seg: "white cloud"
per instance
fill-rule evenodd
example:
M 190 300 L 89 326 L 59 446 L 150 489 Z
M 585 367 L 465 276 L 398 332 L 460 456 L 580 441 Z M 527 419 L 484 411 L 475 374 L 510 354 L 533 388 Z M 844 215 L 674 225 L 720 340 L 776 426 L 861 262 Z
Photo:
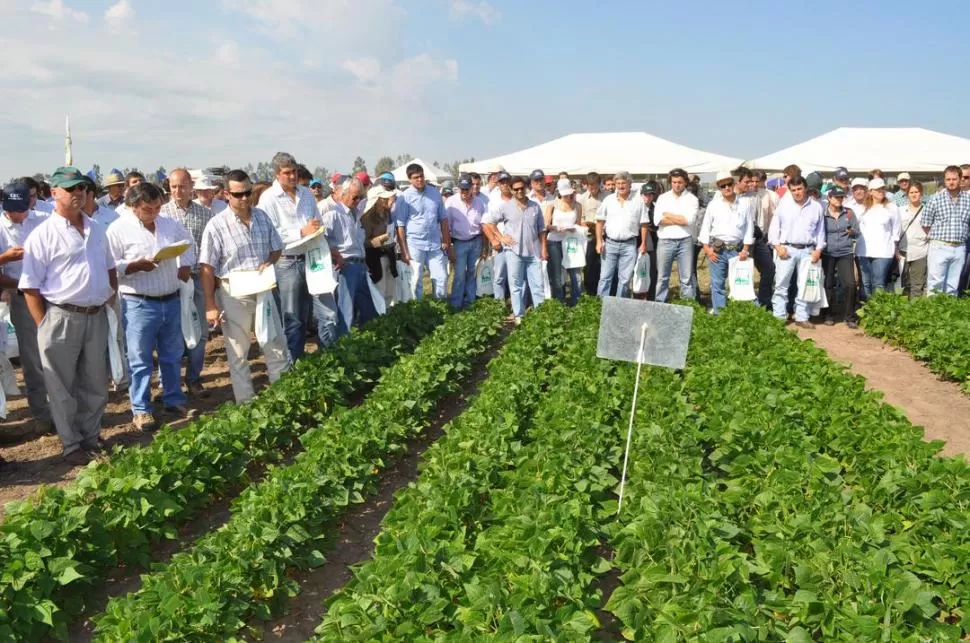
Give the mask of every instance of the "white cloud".
M 372 57 L 364 57 L 353 59 L 346 59 L 341 63 L 341 67 L 355 76 L 359 82 L 367 84 L 376 81 L 380 74 L 381 68 L 380 62 Z
M 134 10 L 127 0 L 121 0 L 110 7 L 105 11 L 104 19 L 110 28 L 115 29 L 119 29 L 123 27 L 133 19 L 135 14 Z
M 455 20 L 461 20 L 467 18 L 475 18 L 479 19 L 486 25 L 493 25 L 500 21 L 502 16 L 501 12 L 485 0 L 480 0 L 477 2 L 473 0 L 450 0 L 449 9 L 449 16 Z
M 73 9 L 64 4 L 63 0 L 51 0 L 48 2 L 36 2 L 31 5 L 30 10 L 35 13 L 43 15 L 59 22 L 69 18 L 82 23 L 87 23 L 89 19 L 88 13 L 82 11 Z
M 326 36 L 325 45 L 350 41 L 357 37 L 367 36 L 369 45 L 379 42 L 378 35 L 385 29 L 393 28 L 394 23 L 404 14 L 403 6 L 395 0 L 223 0 L 223 7 L 226 11 L 242 13 L 256 22 L 264 32 L 278 39 L 287 40 L 302 34 L 312 33 Z M 369 16 L 380 16 L 385 19 L 378 21 L 367 21 Z
M 215 54 L 216 59 L 220 62 L 227 65 L 234 65 L 239 62 L 240 58 L 239 45 L 233 41 L 227 41 L 219 46 L 216 51 Z

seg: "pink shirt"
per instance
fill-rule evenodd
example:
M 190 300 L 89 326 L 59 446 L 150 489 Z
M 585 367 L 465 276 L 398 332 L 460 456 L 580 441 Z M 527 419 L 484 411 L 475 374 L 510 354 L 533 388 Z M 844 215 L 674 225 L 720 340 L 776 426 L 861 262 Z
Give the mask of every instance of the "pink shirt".
M 482 219 L 487 210 L 487 201 L 480 195 L 474 196 L 469 205 L 463 201 L 460 194 L 454 194 L 445 201 L 446 214 L 449 220 L 450 234 L 453 240 L 468 240 L 480 234 Z

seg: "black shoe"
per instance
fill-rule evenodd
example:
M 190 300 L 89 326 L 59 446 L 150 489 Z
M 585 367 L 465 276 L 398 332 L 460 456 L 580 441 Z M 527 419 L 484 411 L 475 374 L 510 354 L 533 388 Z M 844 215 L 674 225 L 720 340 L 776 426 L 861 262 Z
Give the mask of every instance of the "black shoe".
M 186 383 L 185 388 L 188 396 L 198 398 L 206 398 L 210 397 L 210 392 L 205 389 L 198 381 L 193 383 Z
M 72 467 L 87 465 L 91 460 L 91 456 L 83 449 L 79 449 L 64 455 L 62 457 L 63 462 L 67 463 Z
M 196 409 L 181 405 L 173 405 L 171 406 L 164 406 L 162 413 L 171 417 L 192 419 L 197 416 L 198 412 Z
M 92 458 L 106 454 L 105 453 L 105 444 L 100 439 L 92 442 L 86 442 L 82 443 L 82 449 L 88 453 Z
M 849 320 L 846 322 L 846 326 L 850 329 L 857 329 L 859 328 L 858 323 L 854 320 Z

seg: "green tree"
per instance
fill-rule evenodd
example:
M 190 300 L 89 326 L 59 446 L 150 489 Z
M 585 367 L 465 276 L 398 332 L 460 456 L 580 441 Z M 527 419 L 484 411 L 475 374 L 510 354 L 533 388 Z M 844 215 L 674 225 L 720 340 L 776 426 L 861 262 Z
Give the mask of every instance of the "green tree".
M 328 182 L 330 177 L 331 171 L 327 168 L 323 166 L 317 166 L 312 172 L 314 177 L 317 178 L 326 183 Z
M 394 159 L 388 156 L 384 156 L 377 160 L 374 170 L 375 174 L 379 175 L 385 172 L 392 172 L 395 168 Z
M 367 167 L 365 162 L 363 158 L 358 156 L 354 159 L 351 172 L 354 174 L 361 172 L 367 172 Z
M 394 161 L 394 167 L 398 167 L 407 163 L 414 159 L 413 155 L 409 153 L 404 153 L 396 157 Z

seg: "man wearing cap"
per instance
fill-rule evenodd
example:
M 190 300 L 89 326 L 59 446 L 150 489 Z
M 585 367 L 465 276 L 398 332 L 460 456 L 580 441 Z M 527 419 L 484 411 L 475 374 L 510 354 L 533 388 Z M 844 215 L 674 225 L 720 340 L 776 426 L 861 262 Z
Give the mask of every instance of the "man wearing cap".
M 530 175 L 531 191 L 528 196 L 542 206 L 547 202 L 555 202 L 555 196 L 547 191 L 546 177 L 544 173 L 541 169 L 536 169 Z
M 601 256 L 601 275 L 597 294 L 601 297 L 609 296 L 615 278 L 617 283 L 616 292 L 618 297 L 629 297 L 629 283 L 632 278 L 639 250 L 640 255 L 646 254 L 648 247 L 647 211 L 641 198 L 630 193 L 632 178 L 628 172 L 618 172 L 613 178 L 616 189 L 615 193 L 605 197 L 597 213 L 596 222 L 596 243 L 597 251 Z
M 162 385 L 163 412 L 175 418 L 193 415 L 186 407 L 187 399 L 180 386 L 181 359 L 184 353 L 184 343 L 181 330 L 180 283 L 190 280 L 192 267 L 196 265 L 195 244 L 188 230 L 174 218 L 160 216 L 162 195 L 161 190 L 151 183 L 140 183 L 126 192 L 126 204 L 132 212 L 132 216 L 123 217 L 108 230 L 108 242 L 118 271 L 119 293 L 124 302 L 123 310 L 130 379 L 129 391 L 135 427 L 148 433 L 158 428 L 153 414 L 151 395 L 151 382 L 156 356 Z M 177 257 L 160 261 L 153 259 L 159 248 L 178 244 L 188 244 L 190 248 Z
M 847 194 L 850 192 L 850 175 L 848 171 L 845 167 L 839 166 L 833 172 L 832 183 L 826 186 L 822 194 L 827 195 L 829 191 L 835 187 L 838 187 Z
M 898 187 L 899 188 L 893 197 L 894 204 L 898 207 L 904 207 L 908 202 L 908 191 L 911 184 L 911 178 L 909 172 L 903 172 L 898 174 L 896 179 Z
M 441 189 L 441 193 L 442 197 L 446 200 L 455 194 L 455 185 L 453 181 L 449 180 L 442 181 Z
M 729 261 L 737 256 L 742 261 L 747 259 L 750 247 L 754 239 L 753 200 L 737 193 L 735 180 L 730 172 L 722 171 L 717 174 L 715 181 L 718 192 L 709 203 L 698 238 L 708 259 L 711 289 L 712 311 L 715 314 L 726 306 L 727 302 L 726 286 Z
M 105 357 L 108 344 L 108 326 L 104 305 L 114 295 L 117 285 L 115 266 L 104 227 L 83 215 L 81 207 L 86 197 L 85 177 L 76 167 L 60 167 L 51 176 L 56 206 L 54 213 L 34 229 L 25 241 L 20 288 L 24 293 L 27 306 L 38 328 L 38 346 L 50 403 L 51 415 L 62 444 L 66 460 L 72 464 L 83 464 L 102 448 L 100 441 L 101 420 L 108 398 L 108 365 Z
M 582 221 L 590 234 L 595 234 L 597 214 L 604 199 L 607 195 L 603 192 L 600 175 L 595 172 L 590 172 L 586 175 L 587 191 L 577 196 L 576 200 L 582 209 Z M 585 292 L 592 297 L 598 293 L 601 266 L 600 257 L 595 243 L 587 243 L 586 250 L 586 264 L 584 270 L 584 284 Z
M 694 297 L 692 272 L 693 268 L 693 230 L 699 207 L 699 200 L 687 189 L 688 179 L 687 173 L 678 167 L 669 173 L 671 189 L 661 195 L 657 200 L 654 215 L 654 222 L 658 229 L 658 241 L 657 254 L 659 283 L 656 294 L 656 302 L 666 302 L 673 263 L 676 258 L 680 283 L 680 298 L 689 299 Z
M 312 310 L 317 322 L 318 343 L 322 346 L 329 346 L 338 336 L 336 301 L 333 294 L 310 295 L 306 281 L 306 248 L 297 248 L 291 252 L 286 251 L 285 247 L 298 242 L 302 238 L 315 233 L 322 225 L 317 203 L 309 189 L 298 184 L 296 175 L 298 164 L 293 156 L 280 151 L 273 158 L 272 162 L 275 178 L 273 184 L 263 192 L 258 205 L 269 217 L 284 244 L 284 253 L 276 265 L 282 321 L 291 357 L 295 362 L 305 354 L 306 332 Z
M 212 210 L 192 200 L 194 183 L 188 170 L 184 168 L 175 168 L 169 175 L 171 194 L 171 200 L 162 206 L 160 216 L 174 220 L 188 230 L 194 244 L 194 252 L 197 258 L 202 243 L 203 233 L 210 220 L 215 216 Z M 201 382 L 208 332 L 208 324 L 202 324 L 200 339 L 196 346 L 191 349 L 186 348 L 187 361 L 184 379 L 187 393 L 194 398 L 209 397 Z M 205 319 L 205 299 L 198 260 L 190 265 L 190 272 L 194 287 L 194 303 L 200 320 Z
M 655 300 L 658 278 L 657 254 L 656 249 L 658 245 L 657 228 L 653 223 L 657 198 L 661 192 L 659 184 L 652 179 L 642 184 L 640 192 L 648 219 L 648 254 L 650 265 L 650 285 L 647 292 L 647 300 Z
M 17 286 L 22 273 L 23 246 L 26 239 L 49 215 L 29 209 L 29 187 L 23 183 L 13 183 L 3 189 L 3 213 L 0 217 L 0 267 L 2 271 L 0 286 L 9 294 L 10 320 L 16 331 L 20 363 L 22 368 L 29 409 L 36 425 L 44 433 L 53 432 L 53 428 L 42 364 L 37 341 L 37 325 L 30 313 L 24 296 Z
M 495 299 L 504 300 L 507 295 L 508 276 L 507 263 L 507 255 L 501 240 L 505 230 L 505 223 L 499 220 L 494 229 L 497 234 L 492 235 L 487 227 L 482 228 L 489 243 L 493 258 L 493 292 Z M 490 193 L 487 203 L 487 213 L 500 208 L 503 204 L 512 200 L 511 184 L 511 177 L 506 171 L 502 170 L 496 174 L 496 187 Z
M 359 202 L 367 200 L 363 198 L 363 185 L 359 179 L 347 176 L 341 187 L 341 198 L 336 207 L 322 215 L 322 224 L 326 231 L 326 238 L 330 246 L 333 264 L 346 284 L 353 306 L 353 319 L 345 319 L 340 315 L 340 325 L 335 324 L 334 333 L 338 336 L 355 325 L 360 326 L 377 316 L 369 286 L 364 247 L 365 232 L 357 212 Z
M 312 178 L 309 183 L 309 188 L 315 199 L 317 203 L 318 203 L 324 199 L 324 193 L 322 180 L 318 178 Z
M 970 233 L 970 192 L 961 189 L 962 170 L 956 166 L 948 166 L 944 171 L 944 189 L 933 195 L 926 204 L 920 218 L 920 224 L 930 239 L 927 266 L 927 289 L 930 294 L 941 293 L 957 296 L 960 276 L 966 258 L 965 243 Z
M 356 211 L 358 217 L 363 216 L 367 201 L 366 196 L 367 190 L 371 187 L 372 182 L 370 177 L 366 171 L 361 171 L 356 174 L 356 179 L 360 182 L 362 187 L 359 195 L 360 197 L 357 204 Z
M 235 400 L 240 403 L 255 396 L 248 358 L 257 310 L 257 295 L 234 296 L 231 291 L 231 282 L 226 278 L 235 270 L 265 270 L 277 262 L 282 254 L 283 242 L 266 213 L 251 205 L 252 185 L 247 174 L 241 170 L 233 170 L 226 174 L 228 206 L 224 211 L 214 216 L 205 227 L 198 259 L 206 301 L 206 317 L 211 327 L 222 326 L 231 381 Z M 270 342 L 262 346 L 270 382 L 276 382 L 290 366 L 291 362 L 279 316 L 273 315 L 270 323 L 277 327 Z
M 482 191 L 484 196 L 490 200 L 499 196 L 501 192 L 499 185 L 499 178 L 500 174 L 504 174 L 511 179 L 503 166 L 498 163 L 489 167 L 487 179 L 487 183 Z
M 120 172 L 112 171 L 105 178 L 103 186 L 107 192 L 98 199 L 98 204 L 105 207 L 113 210 L 124 203 L 124 193 L 126 186 L 125 177 Z
M 768 238 L 775 251 L 775 278 L 773 302 L 773 313 L 776 318 L 786 319 L 790 284 L 801 260 L 810 256 L 812 263 L 818 263 L 825 247 L 826 235 L 823 210 L 821 204 L 807 195 L 807 181 L 800 175 L 790 179 L 788 187 L 792 199 L 781 201 L 770 225 Z M 815 327 L 809 322 L 808 303 L 796 297 L 794 309 L 796 325 L 805 328 Z
M 97 194 L 97 187 L 94 181 L 86 176 L 85 181 L 87 193 L 85 203 L 82 207 L 82 211 L 85 215 L 107 227 L 119 219 L 120 217 L 114 208 L 107 207 L 98 203 Z
M 401 193 L 394 205 L 394 219 L 396 223 L 399 249 L 406 263 L 414 261 L 428 268 L 434 289 L 434 297 L 440 299 L 445 297 L 448 268 L 448 260 L 445 253 L 451 253 L 451 241 L 448 220 L 440 193 L 432 186 L 426 185 L 423 166 L 412 162 L 406 169 L 411 186 Z M 423 269 L 414 276 L 417 280 L 417 299 L 423 296 Z
M 335 208 L 340 201 L 341 197 L 341 185 L 343 178 L 338 172 L 331 175 L 332 189 L 331 194 L 317 203 L 318 214 L 322 215 Z
M 483 250 L 481 222 L 487 211 L 486 200 L 480 195 L 475 195 L 473 183 L 470 176 L 462 175 L 458 182 L 459 193 L 447 199 L 445 207 L 453 242 L 454 272 L 449 303 L 456 308 L 471 307 L 477 296 L 476 263 Z
M 195 201 L 200 205 L 210 209 L 214 215 L 223 211 L 227 206 L 227 202 L 221 199 L 215 197 L 221 187 L 216 178 L 211 173 L 202 173 L 194 182 L 193 186 L 196 197 Z

